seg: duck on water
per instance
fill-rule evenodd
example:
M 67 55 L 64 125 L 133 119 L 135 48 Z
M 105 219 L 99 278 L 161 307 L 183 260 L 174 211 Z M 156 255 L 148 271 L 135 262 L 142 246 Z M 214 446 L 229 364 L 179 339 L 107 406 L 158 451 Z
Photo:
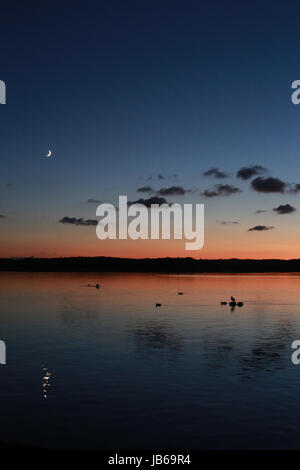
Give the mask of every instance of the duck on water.
M 231 295 L 231 300 L 232 301 L 228 302 L 229 306 L 234 307 L 236 306 L 241 307 L 244 305 L 243 302 L 239 301 L 240 302 L 236 302 L 236 299 L 232 296 Z M 225 301 L 221 301 L 220 304 L 223 305 L 227 305 L 227 302 Z

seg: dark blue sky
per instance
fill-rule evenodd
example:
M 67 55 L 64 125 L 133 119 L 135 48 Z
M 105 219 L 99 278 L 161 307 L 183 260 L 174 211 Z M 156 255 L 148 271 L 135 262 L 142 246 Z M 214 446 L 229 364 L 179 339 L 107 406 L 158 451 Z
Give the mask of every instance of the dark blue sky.
M 242 193 L 228 197 L 205 200 L 193 192 L 180 201 L 206 202 L 208 223 L 225 217 L 255 224 L 253 213 L 258 209 L 292 201 L 297 206 L 295 196 L 261 195 L 249 190 L 249 182 L 238 181 L 234 175 L 241 166 L 258 163 L 270 169 L 270 174 L 292 183 L 300 182 L 300 108 L 291 104 L 291 81 L 300 78 L 299 44 L 300 34 L 300 5 L 296 2 L 256 2 L 142 1 L 30 2 L 4 5 L 1 9 L 1 66 L 0 78 L 7 83 L 7 105 L 0 106 L 1 142 L 0 211 L 8 220 L 1 221 L 3 237 L 11 256 L 15 245 L 8 245 L 8 239 L 31 226 L 46 239 L 46 231 L 64 237 L 64 227 L 58 226 L 57 220 L 64 216 L 94 218 L 96 207 L 86 203 L 88 197 L 107 201 L 116 201 L 119 194 L 126 194 L 133 199 L 139 197 L 136 192 L 137 187 L 150 183 L 147 179 L 152 174 L 152 187 L 157 189 L 177 184 L 189 189 L 198 188 L 200 192 L 219 182 L 201 176 L 209 167 L 218 167 L 231 175 L 225 182 L 243 189 Z M 53 159 L 44 159 L 49 148 L 53 151 Z M 154 180 L 157 174 L 165 175 L 166 180 Z

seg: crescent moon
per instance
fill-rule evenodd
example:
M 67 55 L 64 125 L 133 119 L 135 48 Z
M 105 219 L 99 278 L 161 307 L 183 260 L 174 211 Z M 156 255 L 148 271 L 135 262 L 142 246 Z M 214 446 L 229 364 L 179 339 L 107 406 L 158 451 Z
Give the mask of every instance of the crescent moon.
M 50 157 L 52 153 L 51 150 L 49 150 L 47 155 L 46 156 L 46 157 Z

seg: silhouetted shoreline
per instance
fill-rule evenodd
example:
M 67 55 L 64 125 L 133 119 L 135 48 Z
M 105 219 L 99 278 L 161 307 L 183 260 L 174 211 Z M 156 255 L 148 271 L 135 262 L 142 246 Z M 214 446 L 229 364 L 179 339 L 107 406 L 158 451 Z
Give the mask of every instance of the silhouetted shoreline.
M 15 259 L 9 258 L 4 258 L 0 259 L 0 271 L 46 272 L 141 272 L 174 273 L 248 273 L 287 272 L 300 272 L 300 259 L 283 260 L 277 259 L 266 259 L 262 260 L 248 259 L 220 259 L 214 260 L 187 258 L 151 258 L 137 259 L 105 257 L 80 257 L 58 258 L 37 258 L 32 257 Z

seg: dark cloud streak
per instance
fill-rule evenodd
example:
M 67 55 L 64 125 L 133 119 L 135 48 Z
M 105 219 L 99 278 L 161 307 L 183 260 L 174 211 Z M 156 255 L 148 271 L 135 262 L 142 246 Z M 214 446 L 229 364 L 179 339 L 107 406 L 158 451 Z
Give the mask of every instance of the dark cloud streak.
M 211 189 L 207 189 L 203 192 L 200 194 L 204 196 L 208 198 L 220 196 L 227 196 L 242 192 L 239 188 L 233 186 L 228 184 L 218 184 L 220 185 L 215 185 L 215 187 Z
M 153 191 L 152 187 L 148 186 L 143 186 L 145 187 L 141 187 L 137 189 L 137 192 L 144 193 L 152 193 Z
M 236 225 L 240 223 L 236 221 L 235 221 L 217 221 L 217 223 L 224 225 Z
M 258 225 L 248 229 L 248 231 L 267 231 L 275 228 L 272 226 Z
M 70 224 L 80 226 L 96 226 L 98 223 L 98 221 L 93 219 L 87 219 L 71 217 L 66 216 L 64 217 L 57 222 L 59 223 L 66 224 Z
M 157 204 L 161 205 L 162 204 L 166 204 L 170 205 L 165 198 L 154 196 L 147 199 L 145 199 L 141 198 L 135 201 L 128 201 L 128 206 L 135 204 L 142 204 L 146 206 L 148 208 L 150 208 L 152 204 Z
M 191 192 L 191 190 L 186 189 L 181 186 L 171 186 L 173 187 L 165 188 L 161 188 L 157 193 L 158 195 L 163 196 L 175 195 L 180 196 L 184 195 L 189 192 Z
M 213 168 L 212 168 L 203 173 L 203 176 L 212 176 L 218 179 L 227 178 L 228 176 L 228 174 L 220 170 L 216 167 L 215 167 Z
M 251 188 L 257 192 L 266 193 L 284 193 L 286 189 L 287 185 L 288 184 L 284 182 L 278 178 L 270 177 L 265 178 L 263 177 L 256 177 L 251 183 Z
M 281 215 L 288 214 L 292 213 L 296 211 L 296 208 L 295 208 L 289 204 L 284 204 L 286 205 L 279 205 L 278 207 L 274 208 L 273 207 L 273 212 L 274 211 Z
M 86 201 L 89 203 L 97 204 L 101 204 L 101 201 L 97 199 L 91 198 L 90 198 Z
M 266 168 L 260 165 L 252 165 L 249 167 L 241 167 L 237 172 L 236 176 L 241 179 L 246 180 L 247 180 L 254 176 L 259 175 L 268 171 Z

